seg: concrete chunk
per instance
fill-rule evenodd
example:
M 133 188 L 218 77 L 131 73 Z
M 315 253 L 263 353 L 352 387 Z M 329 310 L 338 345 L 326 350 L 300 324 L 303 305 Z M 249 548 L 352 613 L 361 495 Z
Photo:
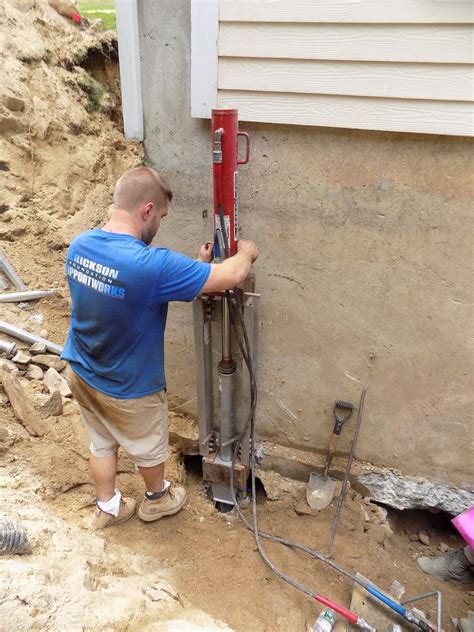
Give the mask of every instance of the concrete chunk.
M 24 100 L 20 98 L 13 95 L 5 95 L 3 99 L 4 105 L 11 111 L 18 112 L 24 110 L 25 104 Z
M 29 364 L 26 372 L 25 377 L 32 380 L 39 380 L 43 379 L 43 371 L 40 367 L 33 364 Z
M 17 374 L 19 373 L 19 370 L 16 364 L 15 365 L 12 361 L 5 358 L 0 358 L 0 371 L 5 370 L 6 370 L 12 373 Z
M 25 428 L 31 436 L 42 436 L 45 431 L 45 427 L 22 385 L 18 376 L 6 370 L 4 368 L 0 374 L 0 380 L 2 381 L 3 387 L 15 414 L 18 420 Z
M 66 362 L 62 360 L 57 356 L 52 354 L 38 354 L 31 359 L 32 363 L 44 369 L 52 368 L 59 372 L 63 370 L 66 366 Z
M 32 359 L 30 355 L 27 353 L 19 350 L 13 358 L 13 362 L 17 364 L 24 365 L 26 365 L 30 363 Z
M 62 397 L 59 391 L 54 391 L 50 397 L 44 404 L 41 408 L 41 411 L 44 416 L 58 416 L 62 415 L 63 411 L 63 406 Z
M 36 356 L 42 354 L 46 354 L 47 350 L 45 343 L 41 343 L 37 342 L 39 343 L 35 343 L 30 347 L 29 352 L 32 356 Z
M 44 376 L 44 382 L 48 390 L 51 394 L 55 392 L 59 392 L 63 397 L 72 397 L 72 394 L 66 381 L 54 368 L 49 368 L 46 372 Z

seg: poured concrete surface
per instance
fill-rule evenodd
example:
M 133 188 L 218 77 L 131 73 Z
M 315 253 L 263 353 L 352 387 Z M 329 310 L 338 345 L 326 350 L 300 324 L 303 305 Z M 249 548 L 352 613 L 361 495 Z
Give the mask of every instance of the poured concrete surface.
M 469 444 L 472 434 L 472 289 L 470 284 L 472 160 L 470 140 L 460 138 L 254 124 L 240 124 L 251 136 L 251 163 L 239 170 L 241 235 L 257 241 L 261 254 L 254 271 L 262 297 L 259 374 L 260 398 L 258 413 L 259 434 L 278 443 L 321 453 L 327 446 L 332 428 L 332 404 L 336 398 L 358 402 L 361 385 L 352 378 L 371 379 L 357 453 L 359 459 L 456 486 L 472 486 L 472 457 Z M 195 256 L 200 244 L 212 235 L 212 200 L 209 122 L 190 117 L 190 25 L 189 2 L 168 0 L 140 5 L 140 42 L 144 82 L 145 144 L 148 162 L 162 171 L 176 193 L 172 208 L 159 233 L 159 243 Z M 167 357 L 169 390 L 180 393 L 183 402 L 195 398 L 195 384 L 191 309 L 177 304 L 171 308 Z M 340 451 L 348 451 L 353 420 L 341 438 Z

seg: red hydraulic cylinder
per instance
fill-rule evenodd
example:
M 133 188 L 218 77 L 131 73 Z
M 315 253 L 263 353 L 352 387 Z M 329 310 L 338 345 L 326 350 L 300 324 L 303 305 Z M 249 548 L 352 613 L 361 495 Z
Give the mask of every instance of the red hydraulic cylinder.
M 212 111 L 213 170 L 214 200 L 214 222 L 216 234 L 216 255 L 223 259 L 236 254 L 239 228 L 238 213 L 238 165 L 247 163 L 249 159 L 249 138 L 247 134 L 238 130 L 238 111 L 234 109 L 217 109 Z M 238 136 L 246 138 L 245 159 L 238 160 Z M 225 238 L 222 230 L 225 229 Z

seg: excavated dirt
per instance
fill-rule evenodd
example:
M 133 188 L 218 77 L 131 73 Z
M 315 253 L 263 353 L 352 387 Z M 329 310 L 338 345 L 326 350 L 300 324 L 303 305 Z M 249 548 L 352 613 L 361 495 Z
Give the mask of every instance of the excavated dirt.
M 190 499 L 181 514 L 148 526 L 135 518 L 126 524 L 96 535 L 83 527 L 93 508 L 94 493 L 88 468 L 88 441 L 75 403 L 63 397 L 63 415 L 48 418 L 44 437 L 32 437 L 16 419 L 6 395 L 0 390 L 0 512 L 22 522 L 32 543 L 32 554 L 0 557 L 0 631 L 21 632 L 26 630 L 159 632 L 232 629 L 239 632 L 304 632 L 321 607 L 279 580 L 260 560 L 251 535 L 233 514 L 218 514 L 204 493 L 195 456 L 186 475 L 180 451 L 172 450 L 166 476 L 187 485 Z M 0 7 L 0 30 L 3 40 L 0 55 L 0 187 L 0 248 L 30 289 L 57 289 L 56 296 L 23 309 L 16 305 L 0 305 L 0 318 L 63 344 L 68 328 L 69 302 L 63 271 L 66 248 L 77 233 L 102 223 L 107 216 L 114 181 L 125 168 L 141 163 L 142 146 L 124 141 L 121 129 L 116 48 L 113 35 L 80 30 L 52 10 L 44 0 L 4 0 Z M 410 595 L 442 588 L 445 600 L 445 626 L 452 629 L 448 618 L 465 614 L 473 602 L 468 589 L 430 579 L 417 570 L 414 560 L 420 554 L 440 554 L 440 547 L 460 545 L 454 530 L 430 514 L 390 514 L 351 491 L 344 509 L 336 544 L 335 559 L 353 571 L 358 570 L 386 590 L 396 578 Z M 309 515 L 304 502 L 305 485 L 262 473 L 268 496 L 259 491 L 259 513 L 261 528 L 319 549 L 325 548 L 334 506 L 317 515 Z M 352 586 L 321 563 L 273 544 L 265 545 L 274 564 L 309 587 L 349 605 Z M 123 492 L 139 500 L 143 491 L 141 480 L 128 458 L 120 456 L 118 483 Z M 196 439 L 195 423 L 183 414 L 174 416 L 171 429 L 189 446 Z M 47 399 L 43 380 L 21 378 L 29 398 L 38 406 Z M 172 403 L 181 404 L 179 393 L 170 393 Z M 433 603 L 426 610 L 434 617 Z

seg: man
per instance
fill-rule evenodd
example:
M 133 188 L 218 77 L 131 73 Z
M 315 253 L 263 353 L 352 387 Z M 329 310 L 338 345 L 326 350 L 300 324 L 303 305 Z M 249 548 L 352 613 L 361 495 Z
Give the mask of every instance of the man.
M 165 462 L 168 454 L 168 415 L 164 369 L 164 334 L 169 301 L 191 301 L 200 294 L 221 291 L 237 286 L 246 278 L 258 254 L 255 244 L 246 240 L 239 241 L 237 254 L 220 264 L 210 264 L 212 246 L 209 242 L 201 248 L 198 261 L 167 249 L 149 247 L 159 228 L 161 219 L 167 215 L 172 192 L 160 175 L 151 168 L 139 167 L 123 173 L 114 187 L 113 214 L 103 228 L 86 231 L 73 241 L 68 251 L 66 269 L 72 302 L 70 331 L 62 356 L 68 362 L 67 379 L 72 392 L 79 405 L 91 439 L 90 467 L 97 491 L 97 504 L 93 524 L 94 528 L 104 528 L 127 521 L 135 512 L 135 500 L 123 497 L 115 485 L 118 446 L 122 448 L 136 465 L 146 485 L 145 496 L 137 513 L 143 521 L 153 521 L 178 512 L 186 502 L 186 490 L 180 486 L 172 486 L 164 477 Z

